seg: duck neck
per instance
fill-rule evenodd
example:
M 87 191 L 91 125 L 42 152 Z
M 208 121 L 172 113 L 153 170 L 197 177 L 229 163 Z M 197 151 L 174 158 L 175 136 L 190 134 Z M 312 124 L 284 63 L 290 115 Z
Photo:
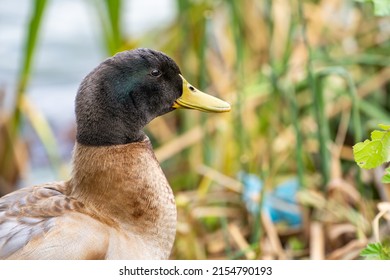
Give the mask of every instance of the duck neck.
M 71 189 L 71 196 L 76 198 L 83 203 L 96 214 L 97 218 L 114 227 L 118 226 L 141 236 L 153 236 L 148 240 L 153 240 L 170 249 L 172 245 L 176 229 L 176 208 L 172 191 L 153 152 L 149 139 L 146 137 L 143 141 L 131 143 L 124 145 L 103 146 L 93 147 L 76 143 L 73 156 L 73 173 L 70 181 Z
M 114 120 L 106 119 L 103 118 L 99 119 L 97 118 L 95 122 L 85 123 L 78 120 L 77 136 L 76 134 L 77 142 L 80 144 L 96 147 L 97 146 L 105 146 L 120 145 L 142 141 L 147 137 L 142 130 L 143 125 L 140 125 L 136 122 L 131 122 L 125 123 L 118 119 Z

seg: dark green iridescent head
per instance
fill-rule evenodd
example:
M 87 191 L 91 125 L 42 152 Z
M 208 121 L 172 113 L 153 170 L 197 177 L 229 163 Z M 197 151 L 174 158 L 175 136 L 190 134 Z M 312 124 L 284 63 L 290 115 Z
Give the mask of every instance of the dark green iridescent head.
M 143 140 L 144 136 L 142 128 L 153 119 L 173 110 L 173 104 L 182 94 L 182 80 L 180 76 L 180 69 L 172 59 L 160 52 L 148 49 L 138 49 L 119 53 L 112 57 L 105 60 L 86 77 L 81 84 L 77 94 L 76 101 L 77 141 L 82 144 L 96 146 L 122 144 Z

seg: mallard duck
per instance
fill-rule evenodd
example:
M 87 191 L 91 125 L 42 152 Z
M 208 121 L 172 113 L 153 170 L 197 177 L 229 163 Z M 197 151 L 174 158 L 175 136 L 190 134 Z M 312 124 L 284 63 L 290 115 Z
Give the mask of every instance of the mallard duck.
M 179 108 L 194 109 L 207 112 L 225 112 L 230 110 L 230 105 L 226 102 L 197 90 L 184 79 L 177 64 L 169 57 L 161 52 L 149 49 L 136 49 L 119 53 L 105 60 L 84 78 L 78 90 L 75 102 L 77 133 L 73 154 L 73 162 L 71 178 L 67 181 L 50 183 L 24 188 L 0 198 L 0 259 L 167 259 L 170 255 L 176 233 L 176 207 L 172 190 L 155 156 L 149 139 L 143 131 L 144 126 L 157 117 Z

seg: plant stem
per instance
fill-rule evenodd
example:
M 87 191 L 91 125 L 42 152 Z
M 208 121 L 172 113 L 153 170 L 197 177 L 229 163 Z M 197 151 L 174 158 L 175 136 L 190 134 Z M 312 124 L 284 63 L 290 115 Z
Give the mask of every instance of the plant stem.
M 47 2 L 46 0 L 35 0 L 33 5 L 34 9 L 29 23 L 26 41 L 24 49 L 24 53 L 23 64 L 21 72 L 19 76 L 18 86 L 16 96 L 15 106 L 12 118 L 11 130 L 10 136 L 12 140 L 16 138 L 20 127 L 21 121 L 21 115 L 20 104 L 27 87 L 29 81 L 31 76 L 31 69 L 34 55 L 36 47 L 41 24 L 43 16 Z
M 298 1 L 298 12 L 302 25 L 302 35 L 303 41 L 305 45 L 308 56 L 306 68 L 307 68 L 307 76 L 308 82 L 313 98 L 315 112 L 315 116 L 317 121 L 318 129 L 317 136 L 320 147 L 320 153 L 321 171 L 323 179 L 323 183 L 322 185 L 324 189 L 330 179 L 330 155 L 327 146 L 327 142 L 328 144 L 330 139 L 329 135 L 329 131 L 325 113 L 325 107 L 323 97 L 322 86 L 321 79 L 317 79 L 315 75 L 313 70 L 312 59 L 312 52 L 310 44 L 307 37 L 307 30 L 306 21 L 304 17 L 304 13 L 302 1 Z
M 40 29 L 43 17 L 47 2 L 46 0 L 35 0 L 33 6 L 33 10 L 28 27 L 28 30 L 24 48 L 22 67 L 19 75 L 14 108 L 9 123 L 10 124 L 5 143 L 5 151 L 1 161 L 0 170 L 0 174 L 7 174 L 7 170 L 10 166 L 14 152 L 14 144 L 19 135 L 22 119 L 22 103 L 31 75 L 32 64 L 34 56 Z

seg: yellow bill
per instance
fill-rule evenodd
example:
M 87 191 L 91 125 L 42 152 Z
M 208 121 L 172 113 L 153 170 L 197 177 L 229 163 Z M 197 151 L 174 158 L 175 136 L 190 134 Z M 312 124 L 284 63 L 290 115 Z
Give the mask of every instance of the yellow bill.
M 217 112 L 215 113 L 227 112 L 231 110 L 230 104 L 222 100 L 215 97 L 202 92 L 194 87 L 186 81 L 184 77 L 180 75 L 183 81 L 183 91 L 182 96 L 177 99 L 174 104 L 173 108 L 193 109 L 206 112 Z

